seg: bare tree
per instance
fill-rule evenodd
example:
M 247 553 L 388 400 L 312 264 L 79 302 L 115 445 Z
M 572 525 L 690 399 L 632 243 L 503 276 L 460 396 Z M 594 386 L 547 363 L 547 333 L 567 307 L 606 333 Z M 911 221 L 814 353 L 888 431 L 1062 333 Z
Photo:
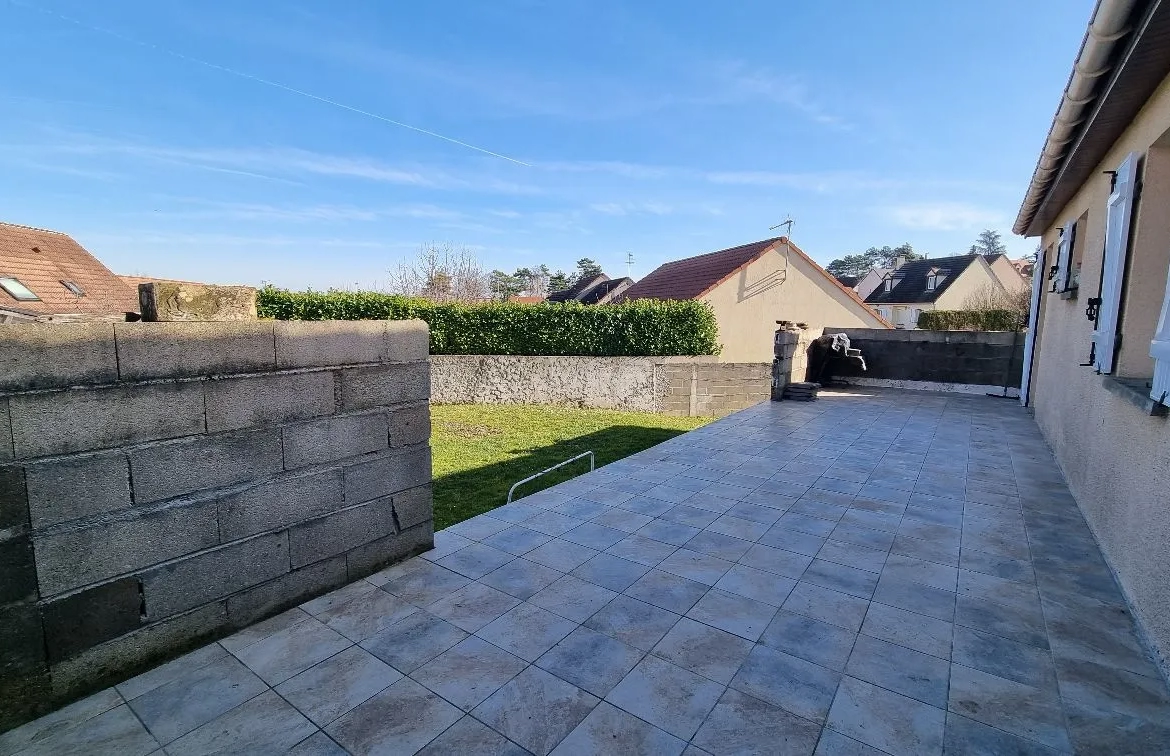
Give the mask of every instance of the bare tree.
M 488 276 L 475 255 L 469 248 L 446 242 L 441 244 L 429 243 L 422 245 L 415 259 L 402 262 L 390 272 L 389 287 L 392 292 L 409 296 L 418 296 L 437 302 L 477 302 L 489 299 L 490 293 Z
M 1026 323 L 1029 315 L 1031 294 L 1030 289 L 1024 288 L 1009 292 L 1001 284 L 988 282 L 965 297 L 962 309 L 976 311 L 1004 310 L 1016 313 L 1021 323 Z

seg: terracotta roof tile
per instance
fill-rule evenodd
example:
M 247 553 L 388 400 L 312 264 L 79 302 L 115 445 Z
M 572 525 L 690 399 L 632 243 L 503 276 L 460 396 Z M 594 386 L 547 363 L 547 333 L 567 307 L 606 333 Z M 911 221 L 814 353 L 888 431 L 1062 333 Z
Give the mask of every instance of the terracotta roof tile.
M 137 291 L 121 280 L 68 235 L 53 231 L 0 222 L 0 277 L 14 277 L 39 297 L 40 301 L 19 301 L 0 288 L 0 307 L 38 315 L 79 313 L 98 314 L 116 314 L 139 311 Z M 84 291 L 84 296 L 75 296 L 61 282 L 66 280 L 74 282 Z

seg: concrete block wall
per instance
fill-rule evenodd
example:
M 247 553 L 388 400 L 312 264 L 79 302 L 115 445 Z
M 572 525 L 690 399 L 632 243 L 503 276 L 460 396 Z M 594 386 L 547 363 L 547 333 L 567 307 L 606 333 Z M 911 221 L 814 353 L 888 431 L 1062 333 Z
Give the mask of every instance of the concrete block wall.
M 833 328 L 824 328 L 824 334 L 845 332 L 849 337 L 852 347 L 861 348 L 868 369 L 864 373 L 856 370 L 839 373 L 843 376 L 862 378 L 868 381 L 893 381 L 910 388 L 916 383 L 934 390 L 945 390 L 949 387 L 968 387 L 980 391 L 1005 386 L 1019 388 L 1022 371 L 1024 335 L 1006 332 L 896 330 Z
M 688 415 L 724 415 L 768 398 L 770 382 L 769 363 L 718 363 L 716 357 L 605 357 L 555 356 L 436 355 L 431 357 L 431 396 L 434 403 L 537 404 L 614 409 Z
M 170 655 L 263 618 L 433 545 L 430 450 L 428 332 L 422 321 L 314 322 L 207 322 L 7 325 L 0 329 L 0 731 L 63 701 L 127 676 Z

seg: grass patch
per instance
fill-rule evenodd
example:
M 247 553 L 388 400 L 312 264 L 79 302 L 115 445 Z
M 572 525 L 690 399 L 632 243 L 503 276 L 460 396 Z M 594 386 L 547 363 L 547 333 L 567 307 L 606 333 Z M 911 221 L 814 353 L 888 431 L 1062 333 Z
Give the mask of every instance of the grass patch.
M 504 504 L 509 487 L 517 481 L 585 451 L 594 450 L 598 467 L 642 450 L 706 423 L 712 418 L 677 417 L 650 413 L 519 405 L 435 405 L 431 407 L 435 516 L 435 529 L 441 529 Z M 517 498 L 533 493 L 588 471 L 587 458 L 523 486 L 516 493 Z

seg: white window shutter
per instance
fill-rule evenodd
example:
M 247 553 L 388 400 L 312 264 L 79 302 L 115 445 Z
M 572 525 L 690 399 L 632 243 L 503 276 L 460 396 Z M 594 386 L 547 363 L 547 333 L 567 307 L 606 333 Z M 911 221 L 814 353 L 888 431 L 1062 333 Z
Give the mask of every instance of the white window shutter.
M 1152 383 L 1151 398 L 1164 404 L 1170 405 L 1170 271 L 1168 271 L 1168 278 L 1166 290 L 1154 337 L 1151 343 L 1150 354 L 1155 360 L 1154 378 Z
M 1099 314 L 1093 337 L 1095 345 L 1095 366 L 1100 373 L 1110 373 L 1113 369 L 1121 294 L 1128 249 L 1129 234 L 1134 195 L 1138 157 L 1137 153 L 1130 153 L 1118 168 L 1108 203 Z
M 1056 264 L 1057 268 L 1053 280 L 1053 292 L 1064 292 L 1069 290 L 1071 283 L 1072 253 L 1076 230 L 1076 221 L 1069 221 L 1063 228 L 1058 246 L 1057 259 Z

